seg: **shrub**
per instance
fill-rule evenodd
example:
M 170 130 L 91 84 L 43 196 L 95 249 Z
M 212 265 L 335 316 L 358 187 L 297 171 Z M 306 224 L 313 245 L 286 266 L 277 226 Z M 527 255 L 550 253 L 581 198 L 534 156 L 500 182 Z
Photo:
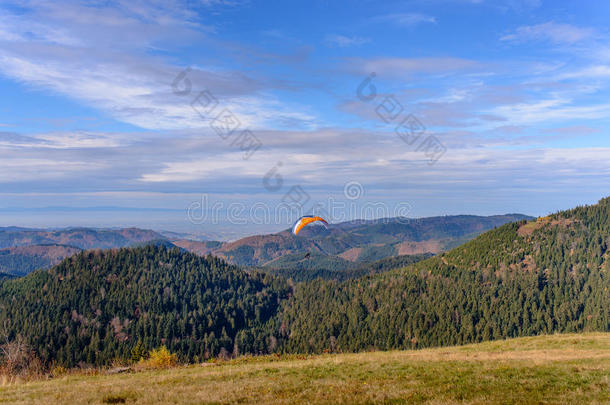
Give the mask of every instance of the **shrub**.
M 68 372 L 68 370 L 64 367 L 60 365 L 57 365 L 51 368 L 51 376 L 54 377 L 59 377 L 67 374 Z
M 136 363 L 143 359 L 146 359 L 148 354 L 143 345 L 141 341 L 139 340 L 135 346 L 131 349 L 131 359 L 133 363 Z
M 43 372 L 43 367 L 42 363 L 21 335 L 17 335 L 16 339 L 7 342 L 0 346 L 0 373 L 10 377 L 18 377 L 28 379 L 40 376 Z
M 172 353 L 164 346 L 159 347 L 161 348 L 150 350 L 148 359 L 143 359 L 138 363 L 146 368 L 160 369 L 173 367 L 177 365 L 177 355 L 174 353 Z

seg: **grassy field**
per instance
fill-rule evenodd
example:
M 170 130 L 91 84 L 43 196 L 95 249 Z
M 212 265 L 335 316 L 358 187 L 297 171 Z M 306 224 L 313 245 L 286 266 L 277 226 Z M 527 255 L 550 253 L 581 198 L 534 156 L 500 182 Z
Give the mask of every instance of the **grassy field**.
M 240 358 L 232 361 L 180 367 L 168 370 L 112 375 L 77 375 L 0 387 L 0 403 L 88 404 L 105 403 L 169 404 L 236 403 L 385 403 L 389 404 L 414 403 L 448 404 L 455 403 L 482 404 L 494 403 L 519 404 L 610 403 L 610 333 L 588 333 L 523 338 L 456 347 L 411 351 L 374 352 L 368 353 L 310 356 Z

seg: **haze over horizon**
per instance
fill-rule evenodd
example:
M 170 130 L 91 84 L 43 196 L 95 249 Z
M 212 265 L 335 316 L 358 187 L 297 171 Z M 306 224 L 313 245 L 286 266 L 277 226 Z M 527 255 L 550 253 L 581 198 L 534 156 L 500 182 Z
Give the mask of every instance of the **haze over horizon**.
M 19 1 L 0 4 L 0 88 L 5 95 L 0 102 L 0 226 L 58 227 L 77 226 L 112 227 L 134 226 L 175 231 L 246 235 L 287 229 L 297 213 L 260 221 L 284 202 L 297 203 L 302 212 L 340 207 L 329 218 L 331 222 L 362 218 L 403 215 L 413 217 L 461 214 L 486 215 L 517 213 L 538 216 L 584 204 L 591 204 L 608 195 L 610 140 L 607 129 L 610 119 L 610 33 L 607 27 L 610 3 L 600 2 L 584 6 L 566 1 L 520 0 L 423 0 L 381 3 L 312 1 L 306 4 L 270 4 L 254 1 Z

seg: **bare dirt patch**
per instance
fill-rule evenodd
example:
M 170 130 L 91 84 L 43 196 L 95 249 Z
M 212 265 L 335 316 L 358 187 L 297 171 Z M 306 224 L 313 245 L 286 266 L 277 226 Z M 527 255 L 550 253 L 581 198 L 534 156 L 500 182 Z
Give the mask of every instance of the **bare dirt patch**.
M 535 230 L 540 229 L 545 226 L 557 226 L 568 227 L 579 221 L 569 218 L 564 218 L 552 219 L 549 217 L 542 217 L 534 221 L 529 222 L 521 226 L 518 230 L 518 235 L 522 237 L 532 235 Z
M 442 251 L 442 247 L 439 240 L 428 240 L 419 242 L 406 241 L 398 244 L 398 255 L 407 255 L 428 253 L 432 253 L 436 254 Z
M 362 252 L 363 248 L 351 248 L 338 255 L 341 258 L 350 261 L 355 262 L 358 258 Z

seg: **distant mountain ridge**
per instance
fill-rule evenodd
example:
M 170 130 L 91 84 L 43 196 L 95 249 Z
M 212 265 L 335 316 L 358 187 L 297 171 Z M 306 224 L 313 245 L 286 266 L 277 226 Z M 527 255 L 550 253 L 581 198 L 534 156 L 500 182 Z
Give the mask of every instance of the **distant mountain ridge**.
M 354 262 L 370 262 L 394 256 L 430 253 L 437 253 L 448 250 L 465 242 L 488 230 L 506 223 L 534 218 L 520 214 L 507 214 L 505 215 L 485 216 L 463 215 L 423 218 L 419 219 L 393 218 L 374 220 L 358 220 L 329 225 L 328 229 L 312 226 L 306 228 L 296 237 L 288 230 L 273 234 L 251 236 L 232 242 L 198 242 L 183 240 L 171 241 L 176 245 L 199 254 L 210 254 L 224 258 L 233 264 L 245 266 L 268 266 L 273 267 L 277 260 L 288 255 L 296 255 L 316 252 L 326 256 L 335 257 L 337 262 L 344 260 Z
M 42 230 L 10 227 L 8 228 L 0 228 L 0 248 L 34 245 L 53 244 L 58 244 L 72 246 L 81 249 L 94 249 L 98 248 L 105 249 L 110 248 L 125 247 L 137 242 L 144 242 L 150 240 L 167 239 L 155 231 L 136 228 L 110 229 L 76 228 L 70 228 L 62 230 Z
M 83 250 L 117 248 L 145 244 L 150 242 L 161 243 L 170 243 L 157 232 L 135 228 L 112 229 L 72 228 L 57 230 L 45 230 L 16 227 L 0 228 L 0 271 L 17 276 L 22 276 L 36 269 L 46 269 Z
M 382 259 L 404 255 L 435 254 L 449 249 L 467 241 L 485 231 L 508 222 L 532 218 L 519 214 L 508 214 L 485 217 L 466 215 L 424 218 L 420 219 L 394 218 L 371 220 L 356 220 L 331 225 L 327 230 L 321 227 L 307 227 L 296 237 L 288 230 L 273 234 L 251 236 L 231 242 L 201 241 L 186 239 L 173 239 L 184 235 L 171 232 L 160 232 L 136 228 L 111 229 L 73 228 L 47 230 L 10 227 L 0 228 L 0 271 L 18 276 L 22 276 L 36 269 L 46 269 L 58 263 L 63 259 L 84 250 L 143 246 L 147 244 L 163 245 L 169 248 L 176 246 L 202 256 L 210 254 L 223 258 L 234 265 L 289 269 L 290 265 L 298 269 L 303 256 L 309 253 L 307 268 L 332 272 L 348 268 L 355 269 L 349 263 L 375 262 Z
M 19 246 L 0 249 L 0 271 L 17 276 L 23 276 L 34 270 L 48 268 L 60 262 L 64 259 L 82 251 L 83 250 L 72 246 L 56 244 L 46 244 L 42 245 Z

